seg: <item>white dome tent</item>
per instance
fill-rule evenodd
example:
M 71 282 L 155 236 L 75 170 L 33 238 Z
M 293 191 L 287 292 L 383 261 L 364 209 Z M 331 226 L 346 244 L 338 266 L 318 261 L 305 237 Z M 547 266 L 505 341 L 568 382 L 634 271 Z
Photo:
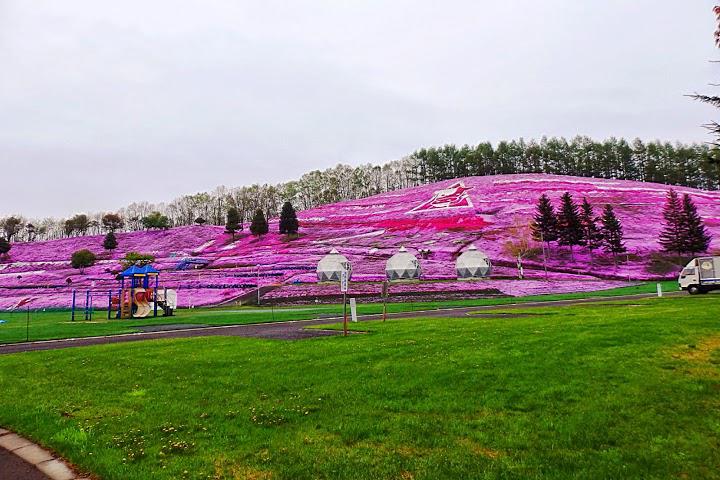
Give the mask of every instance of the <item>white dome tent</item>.
M 350 278 L 352 270 L 351 264 L 346 257 L 341 254 L 334 248 L 319 261 L 317 268 L 317 276 L 319 282 L 341 282 L 341 273 L 343 270 L 347 270 Z
M 391 281 L 398 280 L 408 280 L 419 279 L 421 272 L 420 264 L 417 258 L 406 250 L 405 247 L 401 247 L 398 252 L 387 261 L 386 268 L 386 273 L 387 279 Z
M 458 279 L 474 279 L 483 278 L 489 276 L 492 270 L 492 265 L 490 260 L 486 254 L 478 250 L 472 243 L 469 248 L 458 257 L 456 261 L 456 268 Z

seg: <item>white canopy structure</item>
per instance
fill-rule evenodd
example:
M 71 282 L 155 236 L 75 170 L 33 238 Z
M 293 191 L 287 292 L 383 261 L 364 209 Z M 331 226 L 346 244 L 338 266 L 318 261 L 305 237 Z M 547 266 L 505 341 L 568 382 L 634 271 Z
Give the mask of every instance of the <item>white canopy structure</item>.
M 339 282 L 341 279 L 341 273 L 344 269 L 348 271 L 348 279 L 350 278 L 352 270 L 351 264 L 346 257 L 342 255 L 334 248 L 329 253 L 318 262 L 317 271 L 318 281 L 323 282 Z
M 398 252 L 387 261 L 386 268 L 386 275 L 389 281 L 398 280 L 405 280 L 418 279 L 421 274 L 421 269 L 420 264 L 417 258 L 406 250 L 405 247 L 401 247 Z
M 492 268 L 491 262 L 487 255 L 480 251 L 473 245 L 471 244 L 469 248 L 458 257 L 456 261 L 456 268 L 458 279 L 474 279 L 486 277 L 490 275 Z

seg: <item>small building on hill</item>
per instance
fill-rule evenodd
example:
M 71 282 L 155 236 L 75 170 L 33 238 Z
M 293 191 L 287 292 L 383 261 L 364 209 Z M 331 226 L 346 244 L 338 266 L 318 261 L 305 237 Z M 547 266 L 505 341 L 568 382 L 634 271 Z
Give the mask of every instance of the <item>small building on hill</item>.
M 341 281 L 341 273 L 344 269 L 348 271 L 348 279 L 349 281 L 352 271 L 352 266 L 348 259 L 333 248 L 329 253 L 320 260 L 317 267 L 317 276 L 319 282 L 337 282 Z
M 408 252 L 405 247 L 401 247 L 397 253 L 388 259 L 386 266 L 386 273 L 387 279 L 391 281 L 400 280 L 410 280 L 419 279 L 421 274 L 421 268 L 419 260 L 415 256 Z
M 491 273 L 492 269 L 492 265 L 490 260 L 486 254 L 480 251 L 472 244 L 469 248 L 459 256 L 456 261 L 456 268 L 458 279 L 475 279 L 488 277 Z

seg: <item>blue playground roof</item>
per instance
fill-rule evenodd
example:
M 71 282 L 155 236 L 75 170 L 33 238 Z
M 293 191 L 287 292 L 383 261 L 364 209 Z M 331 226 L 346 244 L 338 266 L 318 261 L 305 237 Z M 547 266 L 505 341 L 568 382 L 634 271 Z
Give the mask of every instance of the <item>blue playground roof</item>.
M 155 274 L 159 274 L 160 272 L 151 265 L 147 265 L 143 267 L 142 268 L 142 269 L 146 275 Z
M 122 272 L 121 276 L 125 277 L 140 276 L 146 276 L 152 274 L 159 274 L 160 272 L 151 265 L 147 265 L 140 267 L 133 265 Z

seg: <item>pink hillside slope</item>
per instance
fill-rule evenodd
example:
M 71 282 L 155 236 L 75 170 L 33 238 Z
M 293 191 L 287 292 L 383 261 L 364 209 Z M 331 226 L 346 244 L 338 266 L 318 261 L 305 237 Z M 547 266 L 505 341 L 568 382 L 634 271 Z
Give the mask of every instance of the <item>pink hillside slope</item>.
M 330 295 L 338 288 L 316 284 L 315 268 L 319 260 L 334 246 L 353 263 L 353 288 L 358 293 L 374 294 L 379 291 L 386 261 L 402 245 L 415 255 L 422 248 L 426 253 L 421 260 L 424 283 L 399 285 L 397 290 L 421 293 L 491 291 L 508 295 L 561 292 L 608 288 L 625 284 L 629 278 L 637 280 L 673 277 L 675 272 L 658 258 L 658 236 L 662 226 L 662 208 L 669 186 L 639 182 L 532 174 L 462 178 L 321 207 L 298 213 L 301 235 L 293 240 L 277 233 L 277 221 L 270 222 L 270 233 L 258 239 L 242 231 L 233 242 L 222 226 L 181 227 L 164 231 L 118 233 L 118 249 L 109 254 L 102 250 L 102 236 L 68 238 L 54 241 L 14 244 L 8 259 L 0 260 L 0 308 L 10 308 L 23 298 L 32 297 L 31 307 L 69 307 L 72 290 L 111 291 L 119 287 L 113 276 L 121 269 L 119 260 L 128 250 L 154 254 L 162 286 L 177 289 L 180 306 L 220 304 L 254 292 L 258 285 L 276 287 L 265 293 L 268 300 Z M 548 261 L 550 282 L 544 282 L 541 256 L 526 261 L 527 281 L 512 281 L 514 260 L 503 249 L 513 225 L 528 224 L 540 195 L 545 192 L 556 206 L 563 192 L 569 191 L 579 204 L 585 196 L 600 216 L 603 205 L 612 204 L 624 228 L 629 256 L 623 255 L 617 268 L 610 257 L 597 251 L 591 268 L 589 253 L 576 246 L 573 260 L 567 248 L 552 247 Z M 455 257 L 471 243 L 489 255 L 496 267 L 492 279 L 475 282 L 455 282 Z M 720 248 L 720 193 L 677 187 L 679 194 L 690 193 L 713 238 L 711 250 Z M 85 247 L 98 254 L 99 262 L 81 274 L 69 265 L 72 252 Z M 209 263 L 202 269 L 177 270 L 184 258 L 200 258 Z

